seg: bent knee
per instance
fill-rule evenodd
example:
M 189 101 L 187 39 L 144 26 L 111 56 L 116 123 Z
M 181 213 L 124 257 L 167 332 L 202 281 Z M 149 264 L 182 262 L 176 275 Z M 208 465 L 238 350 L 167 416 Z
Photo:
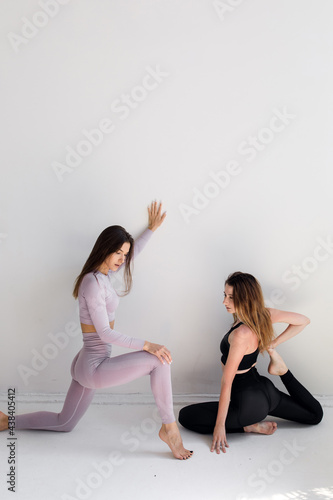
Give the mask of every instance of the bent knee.
M 194 430 L 193 428 L 193 424 L 191 416 L 191 414 L 188 410 L 188 407 L 184 407 L 179 411 L 178 420 L 181 425 L 185 428 L 190 430 Z
M 311 420 L 311 425 L 317 425 L 322 421 L 323 417 L 323 410 L 319 402 L 318 404 L 318 408 L 316 412 L 312 421 Z
M 68 427 L 66 426 L 65 428 L 61 429 L 61 432 L 67 433 L 71 432 L 74 428 L 76 426 L 72 425 L 74 426 L 68 426 Z
M 205 418 L 205 415 L 201 415 L 197 410 L 196 405 L 194 404 L 183 408 L 179 411 L 178 420 L 181 425 L 185 428 L 191 431 L 201 434 L 212 434 L 215 426 L 215 420 L 210 418 Z
M 69 433 L 70 432 L 76 427 L 77 423 L 77 422 L 73 421 L 75 422 L 70 422 L 66 424 L 64 424 L 60 429 L 59 427 L 59 432 Z
M 171 365 L 167 362 L 166 361 L 162 362 L 157 356 L 151 354 L 149 359 L 149 363 L 151 364 L 152 369 L 158 369 L 166 371 L 171 371 Z

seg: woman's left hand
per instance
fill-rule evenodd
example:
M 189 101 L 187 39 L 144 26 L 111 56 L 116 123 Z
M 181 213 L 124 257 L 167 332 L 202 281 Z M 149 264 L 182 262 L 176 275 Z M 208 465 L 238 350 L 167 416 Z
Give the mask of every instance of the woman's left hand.
M 148 228 L 153 231 L 154 231 L 161 225 L 164 220 L 166 216 L 166 212 L 165 211 L 162 215 L 162 205 L 161 201 L 158 206 L 156 201 L 151 203 L 150 207 L 148 207 L 148 213 L 149 217 Z
M 226 453 L 226 448 L 230 447 L 229 446 L 227 442 L 226 436 L 225 427 L 224 425 L 216 425 L 214 429 L 213 438 L 213 439 L 210 451 L 213 452 L 215 449 L 217 454 L 220 454 L 221 449 L 223 453 Z
M 171 354 L 169 350 L 163 345 L 153 343 L 146 341 L 145 341 L 143 349 L 145 351 L 156 356 L 160 360 L 162 364 L 165 364 L 165 360 L 168 364 L 171 364 L 172 360 Z

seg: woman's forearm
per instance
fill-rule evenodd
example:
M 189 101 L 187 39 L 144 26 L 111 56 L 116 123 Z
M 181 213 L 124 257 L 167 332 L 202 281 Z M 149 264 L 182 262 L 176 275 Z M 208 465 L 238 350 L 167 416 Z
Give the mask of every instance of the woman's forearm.
M 220 395 L 218 412 L 216 420 L 216 426 L 221 425 L 225 426 L 225 423 L 228 411 L 230 401 L 231 389 L 231 385 L 225 383 L 222 377 L 221 386 L 221 390 Z
M 291 325 L 291 324 L 279 335 L 274 339 L 271 345 L 273 348 L 295 336 L 303 330 L 310 322 L 311 321 L 307 318 L 306 317 L 306 322 L 300 325 Z

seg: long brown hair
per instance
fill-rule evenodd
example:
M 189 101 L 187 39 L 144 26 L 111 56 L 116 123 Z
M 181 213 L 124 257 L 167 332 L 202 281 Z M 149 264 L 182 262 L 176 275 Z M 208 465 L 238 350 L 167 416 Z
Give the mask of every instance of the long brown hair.
M 125 269 L 124 274 L 125 288 L 124 295 L 128 294 L 132 286 L 132 279 L 131 264 L 133 253 L 133 245 L 134 241 L 132 236 L 122 227 L 117 225 L 113 225 L 104 229 L 97 239 L 91 252 L 78 277 L 76 278 L 73 293 L 74 298 L 78 298 L 78 293 L 81 282 L 85 275 L 90 272 L 96 271 L 97 269 L 109 255 L 118 251 L 122 246 L 126 242 L 130 243 L 130 248 L 125 261 Z
M 238 319 L 255 332 L 258 338 L 260 353 L 270 345 L 274 337 L 274 332 L 269 311 L 265 306 L 261 286 L 254 276 L 246 273 L 238 272 L 234 272 L 228 276 L 225 284 L 233 287 L 233 303 L 236 311 L 233 315 L 235 324 Z

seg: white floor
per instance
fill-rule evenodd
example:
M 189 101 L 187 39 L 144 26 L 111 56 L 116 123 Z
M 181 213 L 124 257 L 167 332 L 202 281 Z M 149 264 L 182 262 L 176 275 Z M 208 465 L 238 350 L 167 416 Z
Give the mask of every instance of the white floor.
M 16 466 L 16 494 L 7 490 L 6 475 L 9 471 L 8 457 L 10 440 L 7 433 L 0 433 L 0 498 L 22 500 L 126 499 L 145 500 L 183 499 L 200 500 L 288 500 L 324 500 L 333 498 L 333 408 L 324 408 L 325 415 L 321 425 L 311 427 L 280 421 L 278 431 L 272 436 L 233 434 L 228 436 L 230 447 L 226 454 L 217 455 L 209 452 L 210 436 L 197 435 L 182 428 L 182 434 L 185 445 L 194 451 L 193 457 L 186 461 L 179 461 L 173 458 L 167 447 L 157 436 L 159 422 L 153 405 L 110 405 L 92 404 L 85 416 L 71 433 L 57 433 L 37 431 L 17 431 L 15 444 Z M 20 413 L 39 410 L 60 411 L 60 404 L 48 404 L 47 408 L 25 403 L 20 406 Z M 177 417 L 180 406 L 176 406 Z

